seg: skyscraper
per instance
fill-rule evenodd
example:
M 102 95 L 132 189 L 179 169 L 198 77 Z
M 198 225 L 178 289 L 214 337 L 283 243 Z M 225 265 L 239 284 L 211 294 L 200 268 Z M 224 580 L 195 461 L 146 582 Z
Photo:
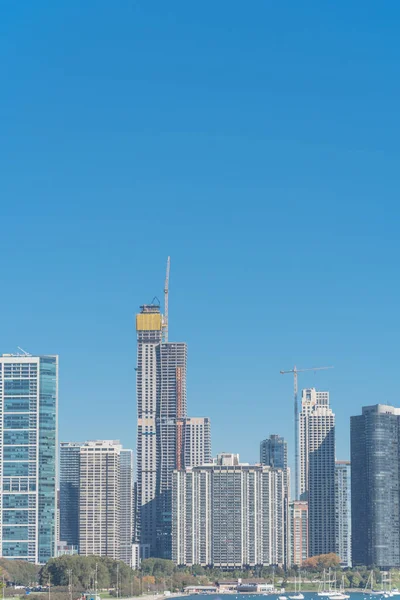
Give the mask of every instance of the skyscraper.
M 107 556 L 114 559 L 120 559 L 120 458 L 121 446 L 118 441 L 87 441 L 80 447 L 80 489 L 79 512 L 79 552 L 83 555 L 90 555 Z
M 131 449 L 121 449 L 120 454 L 120 554 L 119 558 L 127 564 L 131 566 L 132 562 L 133 524 L 133 512 L 134 508 L 133 487 L 133 453 Z
M 335 468 L 335 516 L 336 538 L 336 554 L 340 557 L 342 566 L 351 567 L 352 562 L 351 559 L 351 492 L 350 461 L 336 461 Z
M 163 321 L 158 305 L 144 305 L 136 318 L 136 325 L 138 341 L 137 392 L 138 416 L 137 463 L 138 469 L 138 524 L 141 544 L 150 544 L 151 554 L 168 559 L 171 555 L 171 501 L 172 473 L 181 457 L 182 431 L 182 421 L 186 416 L 186 371 L 187 351 L 185 343 L 162 343 L 162 333 Z
M 399 459 L 400 447 L 399 431 L 400 425 L 400 408 L 379 404 L 362 408 L 362 415 L 351 417 L 351 508 L 352 530 L 352 565 L 373 565 L 383 568 L 400 567 L 400 463 Z
M 287 469 L 287 443 L 283 437 L 274 434 L 260 443 L 260 460 L 261 464 L 268 465 L 275 468 Z
M 83 443 L 77 442 L 61 442 L 60 447 L 60 541 L 65 542 L 68 546 L 72 546 L 78 548 L 79 544 L 79 497 L 80 475 L 80 449 Z
M 137 347 L 137 403 L 138 419 L 137 442 L 137 500 L 136 535 L 141 544 L 149 544 L 153 555 L 156 551 L 157 541 L 157 489 L 159 485 L 159 455 L 160 451 L 159 434 L 157 423 L 160 403 L 161 373 L 160 349 L 162 336 L 162 319 L 159 306 L 151 305 L 142 305 L 140 314 L 136 315 Z
M 282 469 L 284 473 L 285 499 L 284 505 L 285 523 L 285 533 L 284 537 L 285 549 L 285 557 L 289 558 L 290 553 L 289 544 L 289 529 L 290 531 L 289 514 L 290 484 L 290 472 L 287 463 L 287 442 L 279 435 L 274 434 L 260 443 L 260 463 L 275 468 Z
M 137 343 L 137 397 L 138 419 L 137 450 L 137 492 L 136 539 L 143 545 L 149 545 L 151 555 L 166 558 L 171 558 L 172 480 L 172 471 L 183 467 L 185 460 L 200 460 L 203 456 L 208 457 L 209 451 L 209 421 L 202 424 L 203 440 L 206 445 L 203 449 L 190 437 L 191 423 L 187 421 L 186 408 L 186 378 L 187 348 L 185 343 L 181 343 L 162 341 L 165 324 L 158 305 L 142 305 L 141 311 L 136 317 Z M 198 431 L 194 425 L 193 433 Z
M 335 538 L 335 417 L 329 405 L 329 392 L 317 392 L 314 388 L 302 390 L 302 409 L 300 415 L 300 487 L 301 499 L 308 500 L 309 520 L 309 552 L 310 556 L 335 552 L 336 547 Z
M 292 501 L 289 505 L 290 540 L 289 544 L 290 558 L 289 564 L 300 566 L 308 557 L 308 504 L 304 501 Z
M 16 355 L 1 355 L 0 360 L 0 415 L 2 436 L 0 436 L 0 470 L 2 474 L 2 501 L 0 506 L 1 538 L 0 555 L 6 558 L 24 560 L 37 563 L 45 563 L 56 554 L 56 520 L 57 502 L 56 493 L 57 471 L 57 421 L 58 399 L 58 356 L 32 356 L 26 353 L 22 356 Z
M 177 343 L 170 342 L 161 344 L 160 352 L 161 366 L 161 376 L 159 416 L 157 436 L 159 445 L 157 495 L 157 511 L 158 519 L 156 556 L 171 559 L 172 481 L 172 475 L 179 462 L 182 451 L 182 421 L 186 416 L 186 376 L 187 348 L 185 343 Z
M 282 565 L 287 563 L 284 553 L 284 471 L 266 466 L 227 463 L 222 459 L 215 464 L 205 465 L 174 472 L 173 481 L 173 561 L 179 565 L 210 565 L 223 568 L 239 568 L 245 565 Z

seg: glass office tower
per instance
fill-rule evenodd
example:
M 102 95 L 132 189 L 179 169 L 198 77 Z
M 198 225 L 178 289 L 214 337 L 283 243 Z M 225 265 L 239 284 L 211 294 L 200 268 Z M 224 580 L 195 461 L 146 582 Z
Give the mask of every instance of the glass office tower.
M 79 545 L 79 498 L 80 476 L 80 449 L 83 444 L 79 442 L 60 442 L 60 533 L 59 537 L 60 541 L 65 542 L 68 546 L 72 546 L 77 549 Z
M 57 431 L 58 377 L 58 356 L 32 356 L 26 353 L 22 355 L 1 355 L 0 360 L 0 415 L 2 436 L 0 436 L 0 472 L 2 492 L 0 505 L 1 539 L 0 555 L 10 559 L 25 560 L 36 563 L 45 563 L 56 554 L 56 529 Z
M 400 566 L 400 409 L 387 405 L 378 404 L 362 408 L 362 415 L 351 416 L 351 509 L 352 531 L 352 565 L 369 565 L 387 569 Z

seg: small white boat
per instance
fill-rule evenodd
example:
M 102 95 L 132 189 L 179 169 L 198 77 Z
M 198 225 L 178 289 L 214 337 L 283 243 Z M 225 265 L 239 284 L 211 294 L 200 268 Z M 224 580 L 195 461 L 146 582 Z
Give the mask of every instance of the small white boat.
M 349 600 L 350 596 L 349 594 L 346 594 L 344 584 L 344 576 L 342 576 L 341 583 L 339 591 L 334 591 L 332 595 L 329 596 L 330 600 Z M 335 578 L 335 584 L 336 582 L 336 576 Z
M 288 600 L 286 596 L 282 595 L 278 597 L 278 600 Z
M 332 584 L 335 582 L 331 580 L 331 569 L 329 569 L 328 580 L 326 580 L 326 571 L 324 568 L 323 575 L 323 588 L 322 586 L 322 582 L 320 582 L 320 586 L 319 590 L 317 594 L 320 597 L 328 598 L 332 600 L 336 600 L 339 593 L 336 589 L 336 581 L 333 589 Z
M 297 590 L 297 584 L 296 586 L 297 581 L 295 576 L 295 593 L 292 595 L 290 595 L 288 596 L 289 600 L 304 600 L 304 596 L 301 592 L 301 575 L 299 573 L 298 588 Z

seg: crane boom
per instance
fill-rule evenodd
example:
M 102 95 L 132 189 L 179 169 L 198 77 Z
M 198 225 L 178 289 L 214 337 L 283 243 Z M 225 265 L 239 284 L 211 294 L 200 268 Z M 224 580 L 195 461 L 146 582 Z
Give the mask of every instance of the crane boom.
M 164 288 L 164 309 L 163 332 L 163 342 L 168 342 L 168 303 L 169 287 L 170 265 L 170 255 L 167 259 L 166 274 Z
M 299 421 L 298 398 L 298 372 L 315 371 L 331 369 L 333 368 L 332 366 L 298 369 L 295 365 L 294 368 L 290 370 L 281 370 L 280 374 L 294 374 L 294 424 L 295 430 L 294 434 L 295 446 L 295 499 L 298 500 L 300 495 L 299 493 L 300 485 L 299 478 L 300 474 L 299 461 Z

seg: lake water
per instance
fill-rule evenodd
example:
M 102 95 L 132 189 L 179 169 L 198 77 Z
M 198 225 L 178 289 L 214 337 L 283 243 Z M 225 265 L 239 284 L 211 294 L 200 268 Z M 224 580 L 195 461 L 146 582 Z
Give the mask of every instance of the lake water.
M 284 594 L 268 594 L 268 596 L 264 596 L 263 594 L 236 593 L 228 594 L 205 594 L 185 595 L 177 597 L 175 596 L 174 600 L 178 600 L 181 598 L 195 600 L 245 600 L 249 599 L 264 600 L 278 600 L 279 595 L 283 595 L 287 596 L 294 594 L 294 592 L 288 592 Z M 350 600 L 370 600 L 369 594 L 365 594 L 362 592 L 349 592 Z M 302 592 L 306 600 L 325 600 L 318 596 L 316 592 Z M 377 600 L 382 600 L 380 596 L 374 596 L 370 599 Z M 394 596 L 392 600 L 400 600 L 400 596 L 398 597 Z

